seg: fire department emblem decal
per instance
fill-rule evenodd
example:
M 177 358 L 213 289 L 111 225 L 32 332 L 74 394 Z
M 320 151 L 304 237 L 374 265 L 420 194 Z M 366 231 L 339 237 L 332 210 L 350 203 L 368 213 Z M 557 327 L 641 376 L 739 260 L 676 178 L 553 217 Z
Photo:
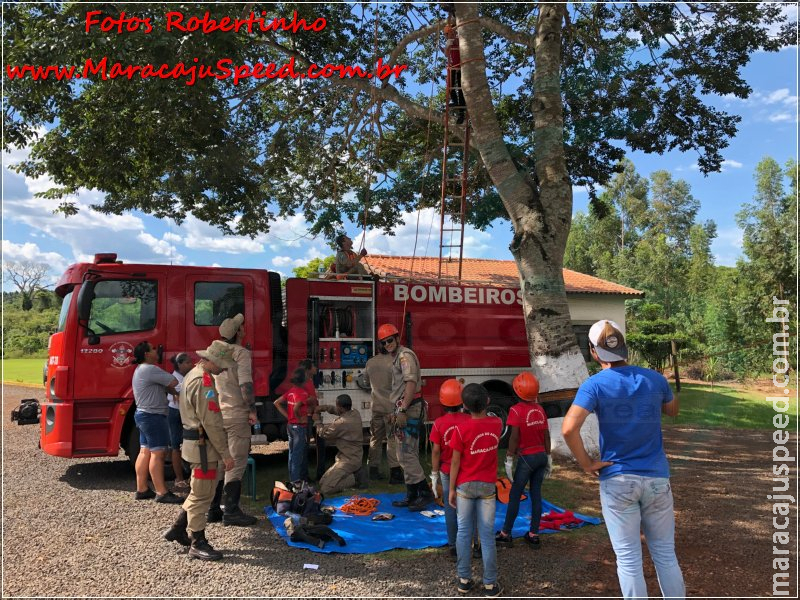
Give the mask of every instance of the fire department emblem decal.
M 133 347 L 130 343 L 124 342 L 117 342 L 109 348 L 112 358 L 112 366 L 120 368 L 124 368 L 130 364 L 133 357 Z

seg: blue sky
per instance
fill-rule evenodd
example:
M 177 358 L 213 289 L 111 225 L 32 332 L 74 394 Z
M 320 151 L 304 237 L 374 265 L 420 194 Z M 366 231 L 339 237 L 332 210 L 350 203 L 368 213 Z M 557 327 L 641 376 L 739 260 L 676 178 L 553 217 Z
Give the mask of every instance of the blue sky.
M 48 189 L 52 183 L 45 178 L 31 180 L 7 168 L 26 156 L 25 149 L 3 154 L 3 219 L 2 248 L 4 261 L 29 260 L 50 264 L 54 280 L 69 263 L 87 260 L 96 252 L 115 252 L 126 262 L 164 263 L 270 269 L 290 276 L 292 268 L 333 252 L 322 237 L 310 238 L 301 216 L 276 222 L 271 232 L 254 239 L 226 236 L 192 216 L 180 226 L 136 212 L 118 216 L 101 215 L 87 207 L 101 197 L 95 192 L 84 190 L 78 195 L 79 215 L 67 218 L 51 213 L 55 202 L 34 198 L 34 193 Z M 671 152 L 664 155 L 629 154 L 639 173 L 645 176 L 662 169 L 690 183 L 692 194 L 701 202 L 699 220 L 713 219 L 718 225 L 718 236 L 712 247 L 717 264 L 733 266 L 741 253 L 741 233 L 736 226 L 735 215 L 743 203 L 752 201 L 755 189 L 753 175 L 757 163 L 767 155 L 782 163 L 798 154 L 797 47 L 774 53 L 757 53 L 743 73 L 754 91 L 746 102 L 733 97 L 714 100 L 717 105 L 742 117 L 738 135 L 724 152 L 725 161 L 722 172 L 703 176 L 696 167 L 696 153 Z M 511 236 L 509 223 L 500 221 L 485 233 L 468 228 L 464 252 L 467 257 L 512 259 L 508 248 Z M 390 237 L 376 231 L 367 231 L 365 245 L 372 254 L 411 255 L 414 245 L 419 215 L 410 213 Z M 438 255 L 438 218 L 431 209 L 420 213 L 417 255 Z M 574 189 L 574 212 L 586 211 L 588 195 L 584 189 Z M 357 248 L 360 243 L 360 229 L 354 225 L 348 228 Z M 5 291 L 14 288 L 4 281 Z

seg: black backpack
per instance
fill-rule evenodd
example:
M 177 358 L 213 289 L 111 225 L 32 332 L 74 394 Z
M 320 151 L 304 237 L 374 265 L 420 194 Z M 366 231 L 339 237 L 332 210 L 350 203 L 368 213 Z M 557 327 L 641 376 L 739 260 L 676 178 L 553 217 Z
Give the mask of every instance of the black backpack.
M 12 411 L 11 416 L 12 422 L 17 421 L 19 425 L 34 424 L 38 424 L 40 421 L 40 407 L 38 401 L 35 399 L 23 399 L 17 409 Z
M 321 513 L 321 507 L 324 497 L 314 486 L 304 481 L 293 483 L 294 495 L 291 500 L 289 511 L 298 515 L 306 517 L 314 516 Z

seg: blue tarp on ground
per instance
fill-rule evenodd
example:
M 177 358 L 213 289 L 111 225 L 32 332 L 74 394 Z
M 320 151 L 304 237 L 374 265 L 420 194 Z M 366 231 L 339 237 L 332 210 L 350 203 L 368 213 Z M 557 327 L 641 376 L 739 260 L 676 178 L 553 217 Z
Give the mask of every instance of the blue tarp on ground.
M 335 542 L 329 542 L 321 549 L 310 544 L 291 541 L 283 524 L 287 516 L 277 515 L 271 507 L 265 507 L 265 513 L 277 531 L 290 546 L 326 553 L 336 552 L 358 554 L 376 553 L 394 549 L 417 549 L 442 546 L 446 544 L 445 516 L 428 517 L 392 506 L 391 501 L 405 498 L 405 494 L 379 494 L 367 496 L 380 500 L 377 511 L 395 514 L 395 518 L 389 521 L 372 521 L 372 516 L 352 516 L 337 510 L 353 496 L 345 496 L 326 499 L 324 504 L 337 508 L 331 527 L 348 543 L 342 548 Z M 531 511 L 531 503 L 526 500 L 521 503 L 519 513 L 512 532 L 513 537 L 521 537 L 529 530 Z M 500 530 L 505 518 L 507 505 L 497 502 L 494 531 Z M 575 513 L 575 517 L 583 521 L 581 525 L 602 523 L 600 519 Z M 542 500 L 542 512 L 564 512 L 562 508 Z M 432 504 L 429 509 L 441 508 Z M 554 531 L 542 531 L 542 533 L 557 533 Z

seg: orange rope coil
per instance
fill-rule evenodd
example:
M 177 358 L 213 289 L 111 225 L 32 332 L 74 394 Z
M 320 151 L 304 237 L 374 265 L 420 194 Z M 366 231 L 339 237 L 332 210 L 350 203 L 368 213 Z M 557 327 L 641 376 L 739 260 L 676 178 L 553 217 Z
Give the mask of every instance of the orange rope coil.
M 375 498 L 371 498 L 356 496 L 352 496 L 340 509 L 342 512 L 358 516 L 366 516 L 376 511 L 380 501 Z

